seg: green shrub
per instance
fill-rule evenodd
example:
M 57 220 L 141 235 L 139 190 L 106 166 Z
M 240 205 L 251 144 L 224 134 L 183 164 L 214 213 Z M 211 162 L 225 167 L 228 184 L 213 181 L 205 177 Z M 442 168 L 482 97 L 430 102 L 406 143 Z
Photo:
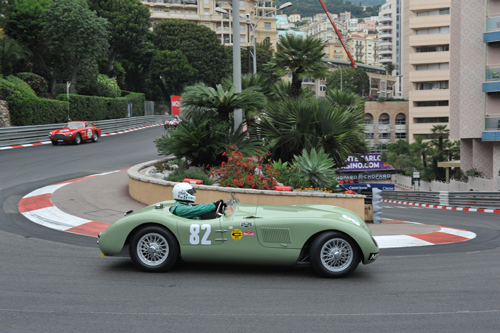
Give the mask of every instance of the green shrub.
M 309 153 L 304 148 L 301 156 L 294 156 L 294 164 L 298 165 L 299 169 L 299 175 L 307 179 L 313 187 L 325 187 L 330 189 L 334 189 L 338 183 L 335 181 L 336 169 L 333 168 L 334 162 L 332 158 L 321 148 L 318 152 L 313 148 Z
M 117 97 L 121 96 L 121 90 L 118 85 L 116 79 L 110 78 L 107 76 L 103 74 L 99 74 L 97 78 L 97 86 L 99 90 L 101 90 L 107 94 L 103 95 L 99 94 L 100 96 L 111 97 Z
M 200 171 L 194 171 L 184 170 L 178 169 L 173 172 L 167 177 L 164 179 L 168 181 L 179 182 L 180 182 L 184 180 L 186 178 L 194 179 L 198 179 L 202 180 L 204 185 L 211 185 L 215 182 L 211 179 L 210 179 L 208 175 Z
M 47 81 L 43 77 L 33 73 L 25 72 L 21 72 L 23 73 L 17 73 L 16 76 L 28 84 L 36 94 L 39 97 L 47 98 L 48 96 L 48 85 Z
M 280 160 L 272 162 L 273 167 L 276 172 L 275 174 L 275 178 L 278 182 L 283 184 L 285 186 L 290 186 L 295 189 L 309 187 L 309 182 L 303 177 L 299 176 L 299 169 L 298 165 L 285 162 L 284 163 Z

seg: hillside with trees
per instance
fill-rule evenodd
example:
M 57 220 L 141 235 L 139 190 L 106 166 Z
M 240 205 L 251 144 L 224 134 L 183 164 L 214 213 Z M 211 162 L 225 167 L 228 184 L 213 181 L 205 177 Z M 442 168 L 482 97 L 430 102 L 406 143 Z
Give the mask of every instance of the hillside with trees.
M 329 12 L 333 14 L 338 14 L 342 12 L 351 12 L 352 17 L 360 18 L 374 16 L 378 16 L 380 4 L 386 2 L 383 0 L 368 0 L 356 2 L 357 1 L 331 0 L 323 0 L 324 3 Z M 278 7 L 282 4 L 288 2 L 292 2 L 293 6 L 285 11 L 286 14 L 299 14 L 303 17 L 311 17 L 319 13 L 323 13 L 324 12 L 320 2 L 317 0 L 276 0 L 275 3 Z M 375 2 L 378 4 L 368 7 L 364 12 L 362 4 L 367 5 L 365 2 Z

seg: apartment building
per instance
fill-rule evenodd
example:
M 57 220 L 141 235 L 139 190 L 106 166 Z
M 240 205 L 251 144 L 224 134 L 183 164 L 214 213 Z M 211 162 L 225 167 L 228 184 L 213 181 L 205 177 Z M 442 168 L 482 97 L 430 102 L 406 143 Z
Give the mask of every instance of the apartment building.
M 292 14 L 288 16 L 288 21 L 291 23 L 300 22 L 302 19 L 300 14 Z
M 434 125 L 449 125 L 450 111 L 450 46 L 451 38 L 450 31 L 451 19 L 450 12 L 451 0 L 410 0 L 405 2 L 404 11 L 403 65 L 404 97 L 409 99 L 409 142 L 414 142 L 417 136 L 422 136 L 428 140 L 436 138 L 431 131 Z
M 148 7 L 153 25 L 157 22 L 169 19 L 180 19 L 194 22 L 207 27 L 216 32 L 222 43 L 226 45 L 232 45 L 233 39 L 232 12 L 232 0 L 142 0 L 141 3 Z M 251 21 L 254 25 L 259 19 L 258 25 L 255 29 L 256 44 L 261 42 L 267 38 L 275 48 L 276 42 L 277 34 L 275 13 L 265 16 L 268 13 L 277 9 L 273 1 L 239 0 L 240 15 L 250 14 Z M 240 19 L 240 46 L 253 45 L 253 38 L 252 29 L 249 30 L 244 19 Z M 225 10 L 229 13 L 225 14 L 215 11 L 219 7 Z
M 399 75 L 401 66 L 401 23 L 400 25 L 401 17 L 401 8 L 402 0 L 386 0 L 386 3 L 380 7 L 379 16 L 378 34 L 379 38 L 379 55 L 380 53 L 379 61 L 381 66 L 384 66 L 389 63 L 394 63 L 396 69 L 392 75 Z
M 351 54 L 355 61 L 360 61 L 367 65 L 374 66 L 378 66 L 380 61 L 379 56 L 379 51 L 378 49 L 380 41 L 375 34 L 351 33 L 347 39 L 347 44 L 349 48 Z
M 460 138 L 461 146 L 460 168 L 465 172 L 471 169 L 475 169 L 482 173 L 483 177 L 500 179 L 500 0 L 488 0 L 484 1 L 470 0 L 451 0 L 451 38 L 450 51 L 439 52 L 435 55 L 448 54 L 450 66 L 450 88 L 449 105 L 451 137 Z M 441 59 L 438 63 L 443 63 L 447 59 Z M 445 41 L 439 41 L 439 45 L 443 45 Z

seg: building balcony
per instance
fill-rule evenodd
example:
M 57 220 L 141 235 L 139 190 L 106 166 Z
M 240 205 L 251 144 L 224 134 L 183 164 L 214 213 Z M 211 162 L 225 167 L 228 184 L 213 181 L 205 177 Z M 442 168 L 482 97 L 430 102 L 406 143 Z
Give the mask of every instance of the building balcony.
M 495 94 L 500 93 L 500 68 L 487 68 L 486 70 L 485 81 L 487 81 L 482 84 L 482 91 L 489 94 L 491 93 Z
M 483 35 L 483 41 L 487 43 L 496 43 L 500 42 L 500 17 L 491 17 L 493 18 L 488 18 L 487 21 L 486 31 Z
M 416 35 L 411 35 L 409 39 L 409 45 L 412 47 L 428 46 L 437 45 L 443 45 L 450 44 L 451 37 L 450 33 L 443 33 L 442 34 L 438 34 Z
M 450 113 L 450 107 L 448 106 L 435 106 L 431 107 L 410 107 L 409 109 L 409 113 L 414 116 L 419 117 L 448 117 Z
M 411 17 L 409 20 L 409 25 L 410 29 L 424 29 L 441 27 L 446 26 L 450 26 L 451 20 L 450 15 L 435 15 L 431 16 L 427 16 Z
M 411 71 L 409 74 L 409 78 L 410 82 L 417 82 L 438 81 L 449 81 L 450 79 L 450 71 L 448 70 L 423 70 L 421 71 Z
M 410 65 L 428 64 L 439 63 L 449 63 L 450 61 L 450 52 L 448 51 L 445 51 L 441 52 L 425 52 L 413 53 L 409 55 L 409 61 Z
M 379 23 L 388 22 L 392 22 L 393 20 L 392 16 L 390 15 L 384 15 L 379 17 Z
M 410 11 L 427 11 L 435 9 L 451 8 L 451 0 L 442 0 L 438 1 L 432 0 L 410 0 L 409 7 Z
M 486 118 L 485 119 L 485 130 L 482 134 L 482 141 L 500 141 L 500 117 L 488 117 Z
M 387 24 L 385 25 L 379 25 L 379 31 L 383 31 L 392 30 L 393 27 L 392 24 Z
M 409 97 L 410 101 L 415 101 L 413 102 L 420 101 L 445 101 L 450 99 L 450 93 L 449 89 L 438 89 L 434 90 L 413 90 L 409 91 Z
M 380 55 L 384 55 L 391 54 L 391 56 L 393 51 L 392 47 L 387 47 L 389 48 L 381 48 L 379 49 L 379 53 Z
M 396 124 L 395 127 L 395 133 L 407 133 L 407 125 L 405 124 L 399 124 L 401 125 Z

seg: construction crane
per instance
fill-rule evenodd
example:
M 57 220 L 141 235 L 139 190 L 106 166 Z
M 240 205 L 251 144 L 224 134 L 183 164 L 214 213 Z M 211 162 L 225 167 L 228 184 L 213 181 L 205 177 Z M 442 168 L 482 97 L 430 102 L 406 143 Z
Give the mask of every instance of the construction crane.
M 335 24 L 333 19 L 331 15 L 328 11 L 325 5 L 322 0 L 319 0 L 321 4 L 335 31 L 340 41 L 350 60 L 352 68 L 357 68 L 357 66 L 350 52 L 347 45 L 343 39 L 336 25 Z

